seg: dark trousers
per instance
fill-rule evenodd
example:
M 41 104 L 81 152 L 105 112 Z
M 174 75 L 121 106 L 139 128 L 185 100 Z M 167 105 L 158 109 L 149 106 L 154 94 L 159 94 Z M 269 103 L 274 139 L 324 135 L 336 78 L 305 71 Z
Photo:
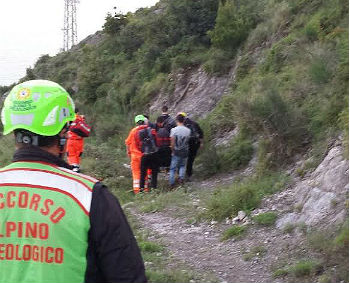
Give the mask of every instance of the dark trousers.
M 152 154 L 144 155 L 141 160 L 141 169 L 140 184 L 140 188 L 143 189 L 145 184 L 145 179 L 147 175 L 147 169 L 151 169 L 152 171 L 152 175 L 151 188 L 156 188 L 157 186 L 157 180 L 159 169 L 159 167 L 169 167 L 171 162 L 171 151 L 170 147 L 165 147 L 161 148 L 158 148 L 160 149 L 156 152 Z
M 150 154 L 144 155 L 143 154 L 141 161 L 141 167 L 140 186 L 140 190 L 144 189 L 145 185 L 145 181 L 147 174 L 147 170 L 151 168 L 152 172 L 151 188 L 156 188 L 157 186 L 157 179 L 159 167 L 159 157 L 158 152 Z
M 187 161 L 186 171 L 186 175 L 187 177 L 191 177 L 193 173 L 193 164 L 199 148 L 200 148 L 200 142 L 197 140 L 190 140 L 189 143 L 189 153 Z
M 159 166 L 162 167 L 170 167 L 171 159 L 171 148 L 169 147 L 163 147 L 165 148 L 160 148 L 157 153 L 158 153 Z

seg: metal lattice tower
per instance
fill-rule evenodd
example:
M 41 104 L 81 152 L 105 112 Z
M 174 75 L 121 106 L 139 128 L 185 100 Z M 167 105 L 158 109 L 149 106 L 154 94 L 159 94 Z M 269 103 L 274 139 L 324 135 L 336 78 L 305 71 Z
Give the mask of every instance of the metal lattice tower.
M 66 51 L 68 50 L 77 43 L 77 5 L 79 2 L 79 0 L 64 0 L 64 6 L 65 4 L 64 13 L 64 25 L 63 32 L 64 36 L 63 43 L 63 50 Z

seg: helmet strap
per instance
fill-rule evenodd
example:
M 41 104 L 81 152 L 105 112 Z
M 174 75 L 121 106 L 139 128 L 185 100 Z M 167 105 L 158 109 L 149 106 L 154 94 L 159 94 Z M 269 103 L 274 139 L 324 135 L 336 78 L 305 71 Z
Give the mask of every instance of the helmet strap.
M 29 132 L 18 132 L 14 135 L 16 135 L 16 141 L 17 143 L 21 143 L 29 145 L 30 144 L 35 146 L 39 146 L 39 136 L 30 134 Z
M 60 151 L 59 153 L 59 157 L 62 158 L 63 158 L 63 156 L 65 151 L 64 148 L 65 150 L 65 145 L 67 141 L 67 138 L 64 137 L 60 137 L 58 143 Z

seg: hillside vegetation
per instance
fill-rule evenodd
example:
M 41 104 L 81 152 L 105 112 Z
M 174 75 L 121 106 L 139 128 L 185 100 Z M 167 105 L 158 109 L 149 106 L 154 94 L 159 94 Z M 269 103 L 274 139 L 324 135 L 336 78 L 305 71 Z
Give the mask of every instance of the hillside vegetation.
M 211 174 L 228 167 L 239 167 L 246 164 L 252 156 L 251 143 L 259 140 L 259 162 L 258 167 L 260 171 L 280 166 L 297 154 L 312 148 L 315 156 L 320 158 L 327 146 L 328 140 L 342 133 L 347 141 L 348 115 L 347 103 L 348 77 L 348 2 L 344 0 L 328 1 L 318 0 L 306 1 L 302 0 L 284 1 L 275 0 L 251 1 L 220 1 L 162 0 L 156 6 L 125 15 L 106 15 L 103 40 L 96 45 L 83 45 L 53 57 L 46 55 L 39 58 L 33 69 L 28 69 L 24 80 L 38 78 L 57 81 L 69 90 L 93 124 L 97 143 L 105 142 L 114 147 L 120 143 L 120 138 L 130 126 L 131 116 L 142 111 L 146 112 L 150 101 L 162 90 L 170 94 L 174 88 L 169 73 L 183 71 L 186 67 L 202 65 L 207 72 L 218 75 L 228 72 L 235 56 L 241 57 L 232 90 L 202 123 L 206 131 L 208 149 L 202 157 L 206 173 Z M 228 131 L 238 126 L 240 130 L 238 141 L 228 149 L 213 155 L 210 145 L 211 140 L 218 134 Z M 216 159 L 214 169 L 205 159 Z
M 239 62 L 231 88 L 207 117 L 199 121 L 205 132 L 205 146 L 198 160 L 200 175 L 206 177 L 225 171 L 244 168 L 256 153 L 257 161 L 254 169 L 256 174 L 241 184 L 234 184 L 223 193 L 219 190 L 208 202 L 209 218 L 221 220 L 242 209 L 250 210 L 258 206 L 263 196 L 280 190 L 289 180 L 279 171 L 302 157 L 309 159 L 299 171 L 301 176 L 319 164 L 332 141 L 341 139 L 347 156 L 348 138 L 348 8 L 348 0 L 194 0 L 160 0 L 154 7 L 141 9 L 134 13 L 107 15 L 101 40 L 94 44 L 82 43 L 70 50 L 52 57 L 48 55 L 41 56 L 32 68 L 27 69 L 27 74 L 21 81 L 32 79 L 48 79 L 58 82 L 68 90 L 93 126 L 93 136 L 87 140 L 86 151 L 83 168 L 105 181 L 118 195 L 122 202 L 131 200 L 129 171 L 122 163 L 129 163 L 125 153 L 124 141 L 136 113 L 147 113 L 152 100 L 162 93 L 173 94 L 175 86 L 171 74 L 182 73 L 189 69 L 201 66 L 210 76 L 219 76 L 230 73 L 234 61 Z M 226 134 L 238 128 L 237 134 L 231 143 L 225 146 L 215 146 L 215 139 Z M 10 158 L 9 147 L 1 146 L 1 162 L 8 162 Z M 10 87 L 2 86 L 0 92 L 5 93 Z M 345 250 L 349 243 L 345 241 L 340 248 Z M 227 199 L 227 190 L 233 192 Z

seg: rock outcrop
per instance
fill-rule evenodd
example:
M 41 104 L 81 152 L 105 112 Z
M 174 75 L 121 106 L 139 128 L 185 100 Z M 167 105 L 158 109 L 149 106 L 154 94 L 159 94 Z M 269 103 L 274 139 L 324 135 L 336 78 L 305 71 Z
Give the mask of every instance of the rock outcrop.
M 159 94 L 151 104 L 150 109 L 150 113 L 159 112 L 163 105 L 168 105 L 170 112 L 174 114 L 181 112 L 186 112 L 193 118 L 203 118 L 213 110 L 224 94 L 228 93 L 232 84 L 234 81 L 237 68 L 241 57 L 238 55 L 235 60 L 229 73 L 221 76 L 210 75 L 206 73 L 202 67 L 194 68 L 189 68 L 173 75 L 171 79 L 175 85 L 175 90 L 171 93 L 165 93 L 161 90 Z
M 345 220 L 347 214 L 346 201 L 348 198 L 349 187 L 348 182 L 349 177 L 348 173 L 348 160 L 343 159 L 343 151 L 341 145 L 337 145 L 331 149 L 317 169 L 304 179 L 296 183 L 294 188 L 290 190 L 290 194 L 288 198 L 294 198 L 294 212 L 290 212 L 283 215 L 277 222 L 277 227 L 283 229 L 286 225 L 291 224 L 304 223 L 309 226 L 325 227 L 340 224 Z

